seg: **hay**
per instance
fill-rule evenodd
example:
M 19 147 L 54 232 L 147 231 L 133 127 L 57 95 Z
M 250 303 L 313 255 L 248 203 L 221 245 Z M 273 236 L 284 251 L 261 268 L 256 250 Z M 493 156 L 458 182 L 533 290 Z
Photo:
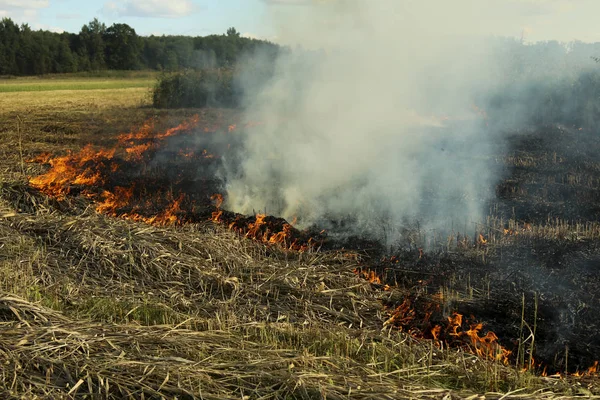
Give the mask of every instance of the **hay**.
M 15 182 L 0 186 L 0 200 L 5 213 L 0 218 L 0 346 L 0 398 L 99 398 L 313 399 L 385 399 L 466 397 L 493 389 L 505 393 L 528 385 L 532 388 L 503 398 L 514 398 L 535 392 L 538 398 L 560 398 L 560 392 L 572 394 L 571 389 L 457 351 L 442 350 L 391 329 L 383 329 L 382 303 L 386 297 L 401 294 L 383 292 L 351 272 L 360 265 L 356 256 L 335 252 L 292 253 L 263 246 L 211 223 L 172 227 L 159 227 L 98 215 L 80 199 L 68 203 L 54 202 L 28 189 L 25 185 Z

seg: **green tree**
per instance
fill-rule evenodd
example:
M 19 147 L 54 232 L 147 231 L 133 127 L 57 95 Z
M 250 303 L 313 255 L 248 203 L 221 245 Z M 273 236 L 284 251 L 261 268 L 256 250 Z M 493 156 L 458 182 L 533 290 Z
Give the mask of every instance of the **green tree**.
M 152 36 L 143 39 L 143 47 L 141 56 L 143 65 L 148 68 L 161 70 L 165 66 L 164 61 L 165 45 L 164 41 L 164 37 Z
M 10 74 L 15 75 L 19 74 L 19 70 L 16 59 L 17 51 L 19 47 L 20 28 L 9 18 L 3 18 L 0 22 L 0 75 L 8 75 Z
M 106 68 L 105 55 L 105 46 L 103 37 L 106 30 L 106 24 L 99 22 L 97 18 L 83 26 L 79 34 L 78 53 L 80 58 L 85 59 L 80 63 L 86 66 L 86 69 L 93 70 L 101 70 Z
M 55 72 L 62 73 L 73 72 L 77 72 L 77 66 L 75 58 L 73 54 L 69 45 L 69 40 L 68 35 L 62 35 L 59 40 L 57 49 L 56 58 L 56 63 Z
M 109 68 L 114 69 L 129 70 L 138 68 L 140 64 L 139 60 L 142 48 L 142 44 L 134 29 L 126 24 L 117 24 L 115 23 L 105 30 L 103 37 L 106 48 L 106 61 Z

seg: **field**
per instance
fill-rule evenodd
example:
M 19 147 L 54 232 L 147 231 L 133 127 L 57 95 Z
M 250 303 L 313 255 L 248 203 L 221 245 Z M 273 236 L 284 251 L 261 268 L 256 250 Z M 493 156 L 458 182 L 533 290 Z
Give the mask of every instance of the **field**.
M 63 76 L 57 76 L 41 78 L 35 77 L 25 77 L 9 79 L 0 79 L 0 93 L 19 92 L 52 91 L 67 90 L 88 90 L 111 89 L 140 88 L 149 88 L 153 86 L 156 81 L 156 73 L 146 72 L 125 74 L 121 77 L 115 77 L 110 74 L 100 75 L 93 77 L 80 74 L 74 74 Z
M 426 237 L 417 230 L 407 235 L 407 249 L 383 260 L 357 248 L 293 251 L 245 237 L 221 224 L 201 220 L 176 226 L 155 224 L 98 214 L 83 195 L 56 199 L 31 188 L 28 180 L 48 170 L 46 164 L 28 161 L 45 152 L 56 154 L 79 150 L 89 143 L 110 148 L 120 133 L 129 132 L 153 117 L 157 129 L 170 128 L 198 113 L 200 127 L 227 127 L 239 123 L 237 111 L 220 109 L 158 110 L 151 108 L 148 86 L 143 79 L 72 78 L 55 81 L 0 83 L 0 109 L 0 313 L 0 398 L 73 398 L 340 399 L 563 398 L 600 398 L 600 380 L 590 369 L 600 346 L 594 337 L 598 323 L 596 263 L 600 238 L 596 207 L 599 165 L 593 162 L 597 142 L 593 135 L 547 128 L 511 138 L 511 151 L 496 156 L 506 178 L 497 187 L 498 197 L 486 225 L 447 238 Z M 470 342 L 452 310 L 483 321 L 505 348 L 516 337 L 518 351 L 505 360 L 495 339 Z M 577 319 L 556 339 L 559 320 L 552 319 L 552 307 L 570 308 L 575 303 Z M 438 317 L 444 341 L 435 340 L 421 321 Z M 432 313 L 431 304 L 444 308 Z M 421 253 L 425 241 L 431 250 Z

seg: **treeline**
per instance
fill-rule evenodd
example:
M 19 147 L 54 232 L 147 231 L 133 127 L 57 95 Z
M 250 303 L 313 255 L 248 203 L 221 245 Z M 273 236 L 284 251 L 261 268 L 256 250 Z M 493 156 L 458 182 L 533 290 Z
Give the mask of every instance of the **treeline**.
M 264 54 L 275 59 L 280 48 L 275 44 L 265 41 L 243 37 L 233 28 L 228 29 L 226 34 L 201 37 L 177 36 L 139 36 L 131 26 L 124 24 L 116 23 L 108 27 L 96 19 L 83 26 L 79 33 L 56 33 L 42 30 L 34 31 L 26 24 L 18 25 L 9 18 L 3 18 L 0 22 L 0 75 L 39 75 L 53 73 L 68 73 L 86 71 L 149 69 L 171 71 L 183 69 L 202 69 L 234 66 L 242 55 L 260 50 Z

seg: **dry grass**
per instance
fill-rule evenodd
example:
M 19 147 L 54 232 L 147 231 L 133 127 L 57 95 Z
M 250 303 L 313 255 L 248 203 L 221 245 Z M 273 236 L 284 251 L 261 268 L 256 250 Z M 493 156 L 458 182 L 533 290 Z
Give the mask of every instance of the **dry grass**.
M 80 198 L 57 203 L 29 189 L 19 168 L 18 142 L 28 157 L 42 150 L 56 151 L 81 147 L 88 140 L 102 141 L 153 114 L 155 110 L 138 108 L 146 92 L 134 88 L 117 91 L 62 93 L 46 98 L 38 94 L 15 94 L 12 102 L 2 95 L 0 125 L 5 140 L 1 147 L 0 241 L 0 398 L 84 398 L 327 399 L 486 398 L 518 399 L 523 398 L 557 399 L 600 394 L 596 379 L 559 379 L 541 378 L 452 349 L 443 349 L 383 326 L 382 302 L 389 296 L 401 296 L 399 289 L 387 293 L 357 277 L 352 271 L 358 265 L 355 258 L 336 253 L 288 253 L 249 241 L 209 223 L 182 227 L 157 227 L 98 215 Z M 14 127 L 16 114 L 26 116 L 21 137 Z M 27 176 L 40 172 L 36 164 L 25 164 Z M 213 111 L 204 111 L 205 118 L 217 118 Z
M 141 105 L 149 105 L 149 88 L 142 88 L 107 89 L 89 90 L 58 90 L 47 93 L 41 93 L 33 91 L 23 92 L 3 93 L 0 97 L 0 108 L 3 114 L 20 113 L 26 115 L 30 113 L 43 114 L 50 112 L 66 112 L 70 113 L 79 112 L 92 113 L 104 109 L 124 108 L 137 107 Z

